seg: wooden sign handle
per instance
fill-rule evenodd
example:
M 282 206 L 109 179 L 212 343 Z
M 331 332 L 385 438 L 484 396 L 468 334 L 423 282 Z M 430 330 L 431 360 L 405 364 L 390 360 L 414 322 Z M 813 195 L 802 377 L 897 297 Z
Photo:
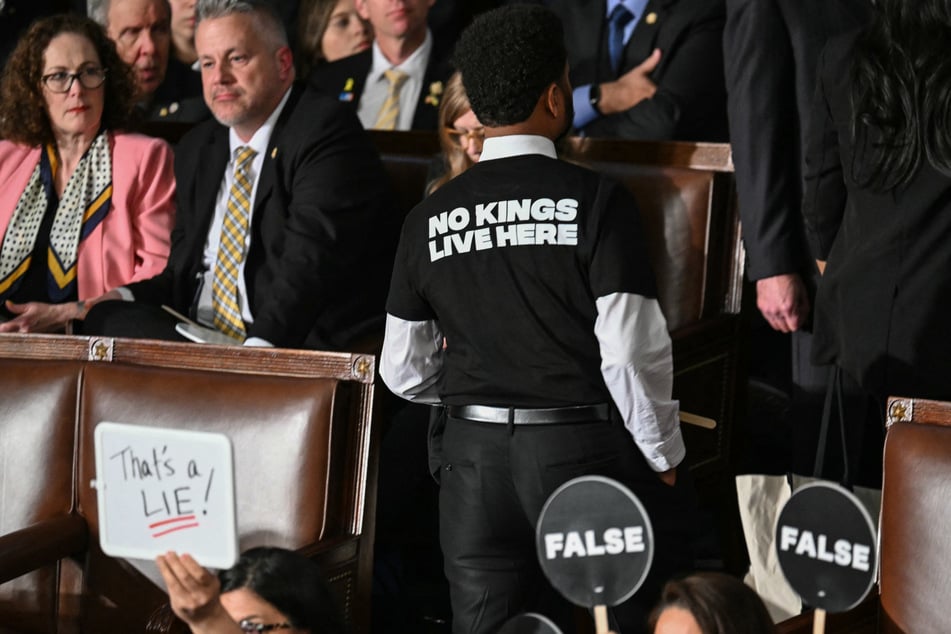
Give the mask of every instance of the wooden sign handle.
M 595 620 L 596 634 L 609 634 L 607 607 L 604 605 L 598 605 L 594 607 L 594 616 Z
M 813 630 L 813 634 L 825 634 L 826 611 L 822 609 L 817 609 L 814 611 Z

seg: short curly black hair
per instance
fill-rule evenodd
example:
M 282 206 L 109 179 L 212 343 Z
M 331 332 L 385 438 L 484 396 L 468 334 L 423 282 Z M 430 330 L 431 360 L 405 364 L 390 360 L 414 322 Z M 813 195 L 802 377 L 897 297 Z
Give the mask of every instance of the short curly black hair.
M 54 38 L 63 33 L 73 33 L 87 38 L 93 45 L 106 72 L 102 127 L 111 130 L 123 129 L 129 126 L 135 105 L 134 98 L 135 85 L 132 69 L 119 58 L 114 43 L 109 39 L 101 26 L 89 18 L 72 14 L 59 14 L 37 20 L 20 40 L 8 61 L 0 81 L 0 137 L 30 146 L 44 145 L 55 141 L 42 90 L 41 77 L 46 49 Z
M 461 73 L 464 86 L 474 112 L 483 125 L 494 127 L 513 125 L 527 120 L 531 115 L 540 97 L 548 86 L 559 81 L 564 73 L 567 59 L 561 21 L 553 12 L 543 6 L 515 4 L 482 14 L 463 32 L 456 46 L 453 62 Z

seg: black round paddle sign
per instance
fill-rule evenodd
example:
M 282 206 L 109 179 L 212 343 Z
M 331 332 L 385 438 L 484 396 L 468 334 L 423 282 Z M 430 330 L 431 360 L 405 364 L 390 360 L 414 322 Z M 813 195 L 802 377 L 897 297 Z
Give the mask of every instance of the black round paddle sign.
M 817 482 L 803 486 L 792 495 L 783 508 L 778 518 L 775 541 L 779 564 L 789 584 L 805 603 L 832 613 L 847 611 L 862 601 L 872 587 L 876 574 L 876 536 L 869 514 L 855 496 L 841 486 L 824 482 Z
M 601 476 L 584 476 L 565 483 L 549 497 L 539 517 L 536 533 L 537 552 L 542 569 L 554 587 L 569 600 L 578 605 L 588 607 L 599 605 L 615 606 L 630 597 L 642 584 L 649 570 L 654 550 L 652 527 L 642 504 L 627 488 L 615 481 Z
M 499 634 L 562 634 L 562 631 L 549 619 L 543 615 L 531 613 L 526 613 L 515 617 L 506 622 L 499 631 Z

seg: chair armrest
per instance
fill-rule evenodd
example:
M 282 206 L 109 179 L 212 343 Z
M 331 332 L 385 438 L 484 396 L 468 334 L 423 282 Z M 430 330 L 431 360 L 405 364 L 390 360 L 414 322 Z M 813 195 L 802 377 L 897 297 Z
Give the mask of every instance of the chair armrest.
M 39 522 L 17 531 L 0 536 L 0 584 L 8 581 L 85 549 L 88 541 L 88 528 L 84 518 L 72 514 Z

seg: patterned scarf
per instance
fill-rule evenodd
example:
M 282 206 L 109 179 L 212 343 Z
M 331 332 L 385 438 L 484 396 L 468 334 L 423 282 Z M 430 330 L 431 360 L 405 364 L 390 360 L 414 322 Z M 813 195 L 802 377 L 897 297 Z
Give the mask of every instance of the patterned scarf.
M 111 156 L 107 134 L 103 131 L 96 138 L 81 159 L 69 180 L 55 212 L 49 238 L 47 287 L 52 302 L 59 302 L 76 293 L 76 266 L 79 244 L 96 228 L 111 208 L 112 184 Z M 15 292 L 30 267 L 38 232 L 50 201 L 55 199 L 53 184 L 59 167 L 53 146 L 49 144 L 41 154 L 41 158 L 17 204 L 0 247 L 0 302 Z

